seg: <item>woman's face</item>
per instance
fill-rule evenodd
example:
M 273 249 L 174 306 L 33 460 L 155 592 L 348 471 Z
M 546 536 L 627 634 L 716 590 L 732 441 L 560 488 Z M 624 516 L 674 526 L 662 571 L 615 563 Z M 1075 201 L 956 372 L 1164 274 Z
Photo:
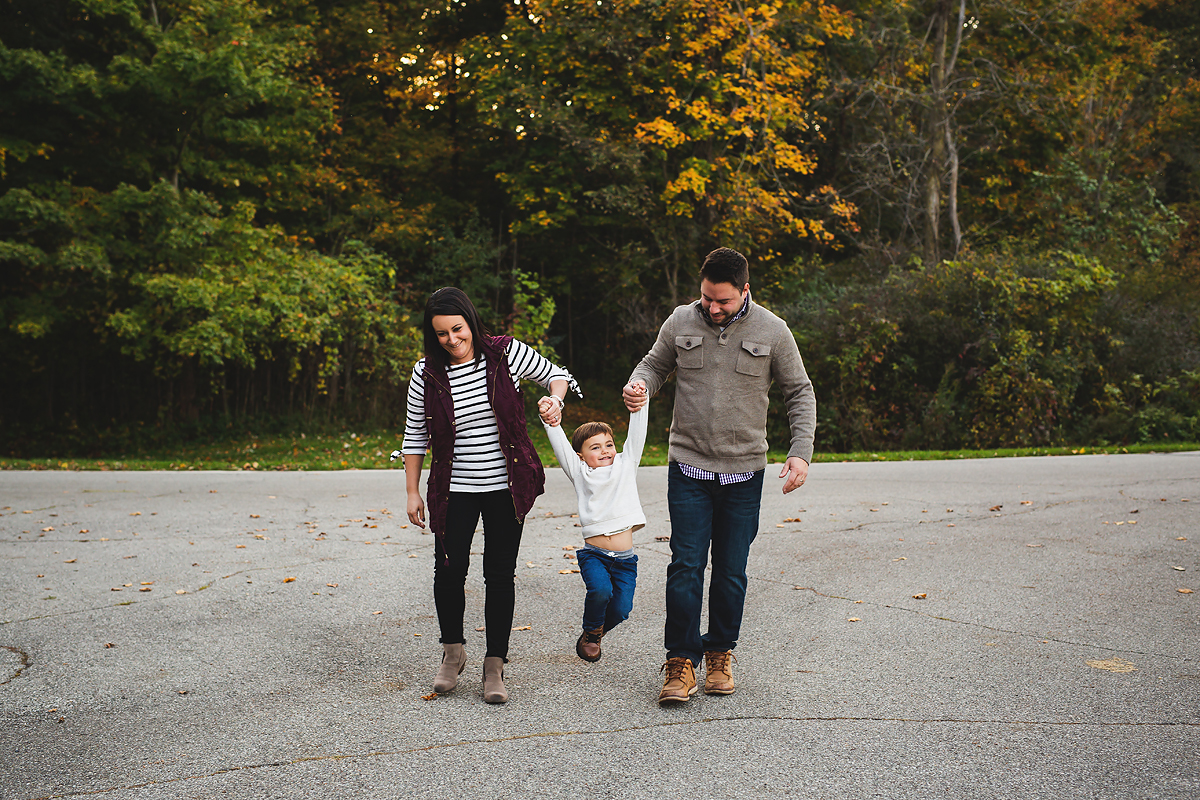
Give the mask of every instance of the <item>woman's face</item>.
M 465 363 L 473 359 L 475 355 L 471 330 L 464 317 L 460 315 L 436 315 L 432 317 L 431 324 L 439 342 L 449 355 L 450 364 L 460 364 Z

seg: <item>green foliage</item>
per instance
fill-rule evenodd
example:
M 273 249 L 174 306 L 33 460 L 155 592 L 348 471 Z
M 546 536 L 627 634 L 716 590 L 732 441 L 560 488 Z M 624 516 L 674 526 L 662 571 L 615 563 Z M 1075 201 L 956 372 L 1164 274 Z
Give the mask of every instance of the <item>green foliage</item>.
M 1100 314 L 1102 297 L 1115 286 L 1113 273 L 1090 258 L 1062 252 L 1037 255 L 1017 251 L 978 255 L 921 269 L 896 272 L 882 285 L 849 292 L 813 305 L 792 307 L 790 314 L 818 392 L 822 446 L 839 450 L 903 447 L 1024 447 L 1062 443 L 1103 385 L 1105 358 L 1116 345 Z
M 1194 134 L 1200 114 L 1196 8 L 1179 0 L 978 1 L 957 26 L 957 5 L 919 0 L 638 0 L 585 4 L 564 0 L 454 3 L 213 0 L 0 0 L 0 357 L 0 369 L 19 390 L 0 395 L 0 435 L 27 443 L 42 435 L 77 443 L 149 428 L 191 430 L 271 417 L 399 423 L 405 377 L 420 348 L 411 319 L 436 287 L 463 287 L 494 331 L 515 334 L 571 367 L 594 397 L 614 394 L 672 307 L 695 298 L 697 265 L 712 246 L 732 245 L 749 254 L 754 297 L 791 318 L 819 394 L 820 437 L 835 449 L 972 446 L 1187 436 L 1197 414 L 1193 374 L 1200 370 L 1200 175 Z M 952 187 L 963 238 L 958 259 L 941 264 L 929 252 L 955 252 L 948 224 Z M 773 442 L 787 432 L 777 409 L 771 421 Z M 671 391 L 654 406 L 665 425 Z
M 1103 160 L 1100 177 L 1091 175 L 1071 157 L 1064 157 L 1056 174 L 1036 172 L 1032 187 L 1041 192 L 1041 239 L 1045 244 L 1077 251 L 1096 252 L 1112 264 L 1139 266 L 1159 261 L 1177 238 L 1184 224 L 1179 215 L 1163 204 L 1148 181 L 1127 179 L 1112 175 L 1114 165 L 1111 157 Z

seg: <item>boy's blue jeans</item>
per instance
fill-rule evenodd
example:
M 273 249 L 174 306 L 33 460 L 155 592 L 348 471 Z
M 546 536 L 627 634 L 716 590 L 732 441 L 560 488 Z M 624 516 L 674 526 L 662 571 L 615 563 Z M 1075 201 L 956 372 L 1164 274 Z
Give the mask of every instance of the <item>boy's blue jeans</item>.
M 698 666 L 705 650 L 731 650 L 737 645 L 747 587 L 746 568 L 749 550 L 758 530 L 764 470 L 758 470 L 750 480 L 723 486 L 716 480 L 698 480 L 685 475 L 676 462 L 671 462 L 668 471 L 668 504 L 671 526 L 670 546 L 672 558 L 667 570 L 665 644 L 668 658 L 685 656 Z M 700 626 L 705 573 L 711 544 L 712 567 L 709 591 L 709 631 L 701 637 Z
M 587 590 L 584 607 L 583 630 L 588 631 L 603 627 L 606 633 L 627 619 L 632 608 L 637 572 L 637 555 L 627 559 L 617 559 L 591 549 L 581 548 L 576 551 L 579 568 Z

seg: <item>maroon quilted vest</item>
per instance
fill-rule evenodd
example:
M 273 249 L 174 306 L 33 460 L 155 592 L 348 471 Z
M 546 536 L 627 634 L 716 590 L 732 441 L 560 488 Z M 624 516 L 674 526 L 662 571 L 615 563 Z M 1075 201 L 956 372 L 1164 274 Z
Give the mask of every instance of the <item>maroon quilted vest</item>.
M 498 425 L 500 445 L 506 461 L 509 487 L 513 497 L 516 519 L 522 522 L 536 500 L 544 491 L 545 479 L 544 470 L 527 430 L 522 393 L 513 383 L 505 350 L 513 338 L 508 336 L 480 337 L 475 344 L 485 361 L 487 394 Z M 427 487 L 427 500 L 430 528 L 439 538 L 444 536 L 455 438 L 455 417 L 449 381 L 445 369 L 426 360 L 424 374 L 425 420 L 431 443 L 432 460 Z

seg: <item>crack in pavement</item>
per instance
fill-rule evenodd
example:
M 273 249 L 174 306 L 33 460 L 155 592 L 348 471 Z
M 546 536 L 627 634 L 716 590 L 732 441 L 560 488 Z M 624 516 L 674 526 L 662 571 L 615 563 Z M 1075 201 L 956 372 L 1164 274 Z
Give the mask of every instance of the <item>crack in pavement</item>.
M 0 682 L 0 686 L 6 684 L 20 676 L 30 665 L 31 661 L 27 653 L 15 647 L 9 646 L 3 646 L 3 648 L 18 656 L 20 661 L 20 665 L 13 673 L 10 677 Z
M 939 621 L 1027 638 L 1032 638 L 1040 641 L 1064 644 L 1075 647 L 1161 658 L 1188 663 L 1195 661 L 1195 658 L 1149 651 L 1133 650 L 1070 640 L 1051 636 L 1007 629 L 982 623 L 959 620 L 901 606 L 855 599 L 823 593 L 814 588 L 801 586 L 771 578 L 765 578 L 754 576 L 756 580 L 783 585 L 791 585 L 793 590 L 806 591 L 827 599 L 840 600 L 873 607 L 900 611 Z
M 833 722 L 965 725 L 994 725 L 1014 727 L 1089 728 L 1200 728 L 1200 722 L 1172 721 L 1121 722 L 1113 721 L 1063 721 L 944 718 L 916 719 L 912 718 L 821 716 L 806 717 L 775 715 L 736 715 L 595 730 L 545 731 L 486 739 L 478 739 L 392 750 L 374 750 L 358 753 L 341 753 L 227 767 L 207 773 L 97 789 L 36 796 L 29 800 L 55 800 L 59 798 L 80 797 L 165 785 L 241 772 L 318 762 L 400 756 L 446 749 L 557 737 L 591 736 L 645 731 L 666 728 L 746 721 L 751 722 L 786 722 L 809 723 Z
M 239 575 L 268 571 L 287 571 L 324 563 L 363 560 L 372 560 L 378 558 L 397 558 L 408 555 L 402 552 L 380 556 L 323 557 L 314 561 L 277 566 L 261 567 L 250 567 L 217 577 L 183 596 L 191 596 L 210 588 L 219 580 L 226 580 Z M 0 626 L 54 618 L 121 607 L 159 602 L 178 600 L 181 596 L 173 595 L 161 595 L 156 597 L 118 602 L 111 604 L 67 610 L 18 619 L 0 620 Z M 429 550 L 433 545 L 419 545 L 414 550 Z M 382 544 L 392 544 L 401 545 L 405 543 L 378 542 Z

